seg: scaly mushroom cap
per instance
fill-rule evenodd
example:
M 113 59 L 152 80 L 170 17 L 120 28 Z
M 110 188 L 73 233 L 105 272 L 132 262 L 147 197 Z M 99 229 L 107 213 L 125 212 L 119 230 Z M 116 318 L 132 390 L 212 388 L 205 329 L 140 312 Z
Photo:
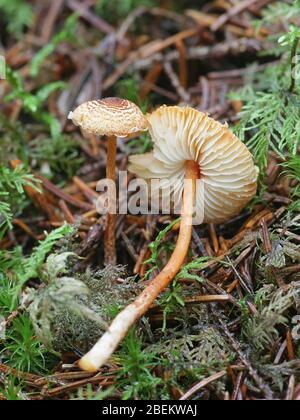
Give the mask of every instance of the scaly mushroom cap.
M 136 105 L 128 100 L 113 97 L 100 100 L 94 100 L 86 102 L 77 107 L 74 111 L 69 114 L 68 118 L 73 120 L 73 123 L 88 132 L 97 135 L 115 136 L 120 137 L 125 137 L 148 129 L 147 119 Z
M 163 190 L 171 188 L 176 196 L 182 196 L 185 172 L 185 164 L 187 160 L 193 160 L 199 164 L 200 180 L 197 187 L 196 198 L 196 207 L 203 210 L 204 222 L 209 223 L 222 223 L 240 212 L 256 193 L 258 169 L 254 166 L 252 155 L 244 144 L 224 125 L 207 116 L 207 115 L 189 107 L 171 107 L 163 106 L 148 116 L 149 128 L 154 144 L 154 152 L 141 155 L 135 155 L 131 157 L 129 170 L 145 180 L 158 179 L 163 180 L 162 197 L 164 194 Z

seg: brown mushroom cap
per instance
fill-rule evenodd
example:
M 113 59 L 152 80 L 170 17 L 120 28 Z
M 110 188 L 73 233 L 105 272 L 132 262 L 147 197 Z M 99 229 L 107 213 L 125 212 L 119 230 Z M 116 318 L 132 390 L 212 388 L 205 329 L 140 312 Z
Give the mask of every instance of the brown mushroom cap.
M 148 125 L 147 120 L 137 105 L 127 100 L 113 97 L 99 100 L 94 100 L 86 102 L 77 107 L 74 111 L 69 114 L 68 118 L 73 120 L 73 123 L 91 134 L 121 137 L 125 137 L 148 129 Z
M 154 143 L 154 149 L 152 153 L 132 156 L 130 160 L 131 164 L 128 170 L 147 180 L 156 179 L 161 179 L 166 192 L 170 189 L 176 194 L 182 196 L 186 161 L 192 160 L 198 163 L 200 176 L 196 193 L 196 207 L 203 209 L 204 222 L 219 223 L 227 220 L 240 212 L 256 193 L 258 171 L 253 162 L 252 155 L 244 144 L 224 125 L 207 116 L 207 115 L 189 107 L 171 107 L 163 106 L 148 116 L 150 134 Z M 162 188 L 162 197 L 164 192 Z

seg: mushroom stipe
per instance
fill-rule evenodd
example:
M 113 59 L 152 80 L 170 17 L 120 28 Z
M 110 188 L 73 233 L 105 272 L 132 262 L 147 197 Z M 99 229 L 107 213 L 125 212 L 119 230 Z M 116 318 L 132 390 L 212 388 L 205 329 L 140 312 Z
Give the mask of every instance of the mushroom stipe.
M 179 271 L 186 257 L 190 244 L 192 233 L 193 210 L 194 206 L 196 187 L 196 181 L 199 175 L 199 167 L 197 163 L 193 161 L 186 161 L 186 174 L 185 179 L 189 181 L 185 183 L 182 207 L 180 229 L 179 234 L 175 249 L 168 263 L 155 279 L 154 278 L 151 282 L 137 298 L 137 299 L 118 314 L 111 324 L 107 331 L 87 354 L 80 360 L 79 365 L 81 369 L 91 372 L 97 371 L 102 365 L 106 363 L 119 344 L 135 321 L 144 315 L 157 297 L 169 284 Z
M 105 238 L 104 243 L 104 258 L 106 263 L 112 265 L 116 265 L 117 261 L 116 256 L 116 240 L 115 236 L 116 222 L 116 215 L 109 213 L 106 216 Z M 116 160 L 117 144 L 117 140 L 116 136 L 112 136 L 108 138 L 107 145 L 107 159 L 106 178 L 114 182 L 116 181 Z

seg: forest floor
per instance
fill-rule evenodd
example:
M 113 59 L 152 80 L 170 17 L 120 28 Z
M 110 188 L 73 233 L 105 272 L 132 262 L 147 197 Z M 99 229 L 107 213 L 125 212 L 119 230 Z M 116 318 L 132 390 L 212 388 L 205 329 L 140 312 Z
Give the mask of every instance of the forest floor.
M 81 399 L 193 399 L 197 400 L 300 399 L 300 130 L 299 45 L 300 1 L 241 0 L 191 1 L 122 0 L 82 1 L 70 0 L 44 1 L 0 0 L 0 134 L 0 400 Z M 260 171 L 257 196 L 239 215 L 224 224 L 195 226 L 188 259 L 171 285 L 158 299 L 147 314 L 129 333 L 108 364 L 95 374 L 80 371 L 76 362 L 103 333 L 98 317 L 110 321 L 168 261 L 178 234 L 173 215 L 118 215 L 116 232 L 118 267 L 104 266 L 103 247 L 105 217 L 98 215 L 95 207 L 97 182 L 105 176 L 107 139 L 81 133 L 67 118 L 69 112 L 85 100 L 115 96 L 130 99 L 147 113 L 161 105 L 187 104 L 228 125 L 249 148 Z M 152 150 L 150 135 L 144 134 L 137 138 L 118 141 L 117 167 L 126 172 L 129 155 Z

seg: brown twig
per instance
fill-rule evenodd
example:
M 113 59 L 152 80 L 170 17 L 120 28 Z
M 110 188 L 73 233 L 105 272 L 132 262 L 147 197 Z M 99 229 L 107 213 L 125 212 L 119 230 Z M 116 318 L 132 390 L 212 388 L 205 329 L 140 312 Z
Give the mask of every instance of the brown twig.
M 67 202 L 73 206 L 81 209 L 87 211 L 94 209 L 94 206 L 92 205 L 79 200 L 66 193 L 53 184 L 48 180 L 40 175 L 36 175 L 37 178 L 41 180 L 44 187 L 46 189 L 52 193 L 53 194 Z
M 201 389 L 205 387 L 211 383 L 219 379 L 220 379 L 226 375 L 226 370 L 224 370 L 214 374 L 195 385 L 180 398 L 180 400 L 186 400 L 190 398 L 190 397 Z
M 182 87 L 186 90 L 188 86 L 188 73 L 186 55 L 186 48 L 184 43 L 181 39 L 176 42 L 176 47 L 179 53 L 179 76 L 180 82 Z
M 242 362 L 248 369 L 250 375 L 256 383 L 259 388 L 263 393 L 268 401 L 274 399 L 273 393 L 270 387 L 264 381 L 259 375 L 256 369 L 254 369 L 252 365 L 241 349 L 239 343 L 235 340 L 233 336 L 229 331 L 227 326 L 220 317 L 217 319 L 221 326 L 223 331 L 227 337 L 231 344 L 233 348 L 239 356 Z
M 109 24 L 104 20 L 98 16 L 97 16 L 93 13 L 89 11 L 88 7 L 85 5 L 76 0 L 68 0 L 67 3 L 68 7 L 72 10 L 80 14 L 80 16 L 87 20 L 90 23 L 101 31 L 108 34 L 113 34 L 116 32 L 115 31 L 114 27 Z
M 245 0 L 241 2 L 240 2 L 234 7 L 230 8 L 228 12 L 219 17 L 220 18 L 211 25 L 211 30 L 214 32 L 218 31 L 222 26 L 232 18 L 258 2 L 260 0 Z

